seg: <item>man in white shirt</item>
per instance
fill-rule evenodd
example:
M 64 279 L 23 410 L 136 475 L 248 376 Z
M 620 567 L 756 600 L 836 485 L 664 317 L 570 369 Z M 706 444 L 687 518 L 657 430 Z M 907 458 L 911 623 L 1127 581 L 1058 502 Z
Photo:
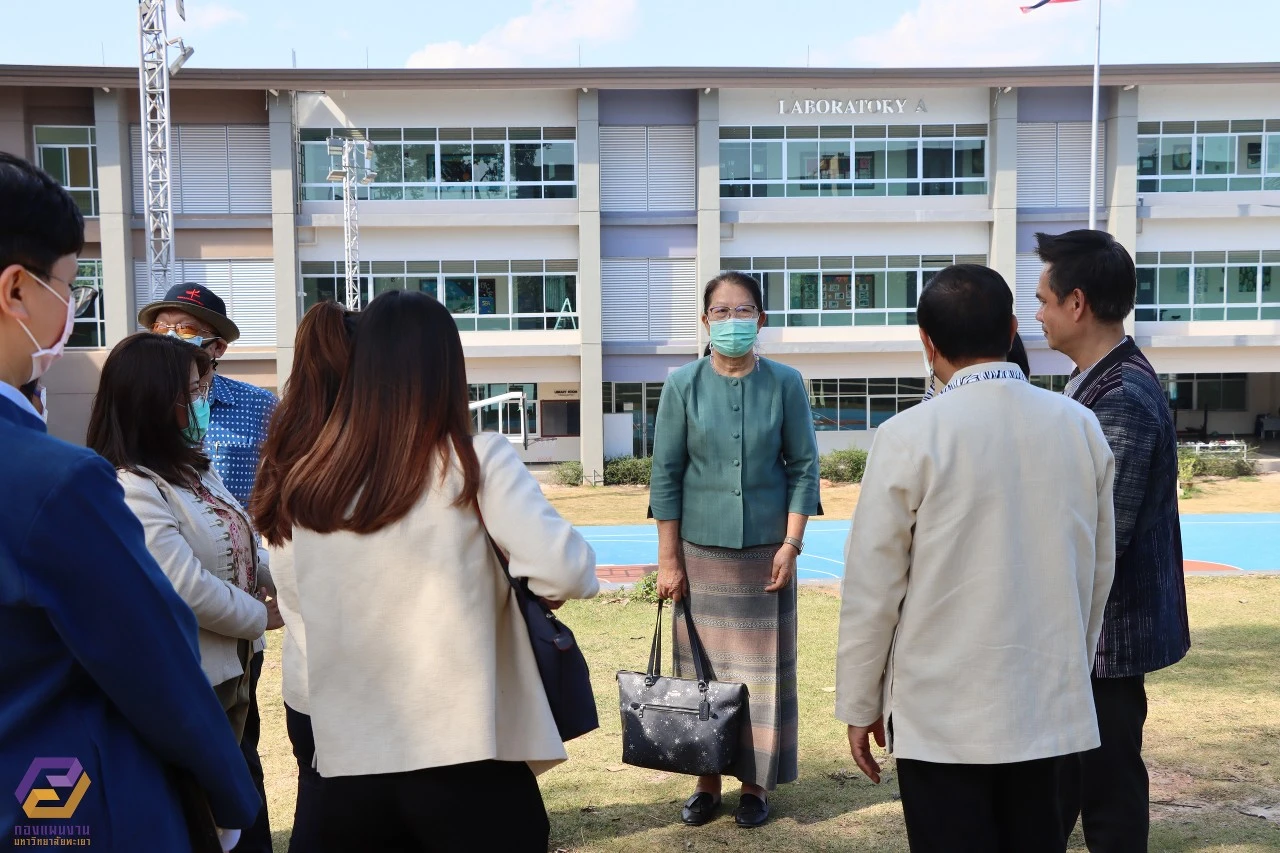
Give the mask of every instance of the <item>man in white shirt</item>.
M 918 300 L 917 316 L 929 370 L 944 386 L 934 399 L 889 419 L 876 433 L 847 547 L 837 671 L 837 717 L 848 724 L 852 756 L 869 778 L 878 783 L 880 768 L 870 753 L 869 735 L 895 754 L 909 841 L 913 851 L 1064 851 L 1057 801 L 1060 758 L 1099 744 L 1089 673 L 1114 569 L 1113 457 L 1097 421 L 1083 405 L 1028 384 L 1021 369 L 1005 360 L 1017 326 L 1011 290 L 999 274 L 983 266 L 958 264 L 935 275 Z

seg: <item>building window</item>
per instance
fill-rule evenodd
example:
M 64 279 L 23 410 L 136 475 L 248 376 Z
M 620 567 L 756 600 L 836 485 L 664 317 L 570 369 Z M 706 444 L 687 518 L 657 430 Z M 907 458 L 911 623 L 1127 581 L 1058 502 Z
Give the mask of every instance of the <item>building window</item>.
M 926 256 L 790 257 L 722 258 L 721 265 L 724 270 L 739 270 L 761 282 L 768 326 L 903 326 L 916 324 L 915 309 L 920 291 L 933 273 L 954 263 L 986 263 L 986 256 L 930 255 Z
M 329 154 L 326 140 L 331 136 L 368 140 L 377 176 L 372 184 L 358 188 L 358 198 L 372 200 L 507 199 L 576 198 L 576 127 L 514 128 L 305 128 L 300 130 L 301 200 L 320 201 L 341 199 L 341 184 L 326 180 L 335 159 Z
M 541 434 L 542 438 L 555 437 L 580 437 L 581 401 L 549 400 L 541 402 Z
M 986 195 L 986 124 L 950 125 L 721 127 L 720 134 L 721 197 L 848 197 L 881 196 Z
M 36 126 L 34 130 L 37 163 L 71 194 L 83 216 L 94 217 L 99 216 L 96 143 L 95 128 L 91 126 Z
M 1137 295 L 1135 321 L 1165 321 L 1280 320 L 1280 251 L 1186 252 L 1137 252 Z
M 647 457 L 652 455 L 657 410 L 663 386 L 663 382 L 644 382 L 624 383 L 604 382 L 603 387 L 603 414 L 628 413 L 633 414 L 633 455 L 637 457 Z
M 925 388 L 925 378 L 865 378 L 861 379 L 815 379 L 810 381 L 810 402 L 815 431 L 857 431 L 878 427 L 891 417 L 921 402 Z
M 521 432 L 520 403 L 517 399 L 504 402 L 490 404 L 472 412 L 478 432 L 500 432 L 505 435 L 519 436 Z M 523 392 L 525 396 L 526 423 L 528 435 L 538 435 L 537 386 L 532 383 L 469 384 L 469 400 L 475 402 L 500 396 L 512 392 Z
M 1068 375 L 1033 375 L 1028 378 L 1031 384 L 1037 387 L 1057 393 L 1063 393 L 1070 378 Z
M 1138 192 L 1193 192 L 1280 190 L 1280 119 L 1262 120 L 1140 122 L 1138 145 Z
M 1247 373 L 1229 374 L 1163 374 L 1159 376 L 1171 409 L 1175 410 L 1204 411 L 1242 412 L 1247 410 Z
M 78 266 L 75 284 L 79 286 L 91 286 L 95 288 L 98 295 L 84 315 L 76 318 L 72 334 L 67 342 L 66 347 L 97 348 L 106 347 L 106 340 L 102 285 L 102 261 L 81 259 Z
M 427 293 L 447 305 L 461 331 L 564 330 L 578 329 L 577 260 L 536 260 L 532 261 L 428 261 L 360 262 L 362 302 L 366 303 L 387 290 L 413 290 Z M 343 262 L 302 262 L 303 312 L 319 301 L 345 301 L 346 286 Z

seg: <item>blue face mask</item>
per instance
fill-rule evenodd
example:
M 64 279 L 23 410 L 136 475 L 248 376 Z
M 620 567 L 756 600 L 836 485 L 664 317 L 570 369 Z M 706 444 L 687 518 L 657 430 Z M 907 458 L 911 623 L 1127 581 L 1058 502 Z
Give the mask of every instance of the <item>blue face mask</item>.
M 710 323 L 710 343 L 713 349 L 724 356 L 732 358 L 740 357 L 750 352 L 758 336 L 757 320 L 731 319 Z
M 211 417 L 210 405 L 207 399 L 200 397 L 188 405 L 188 425 L 183 430 L 183 435 L 190 444 L 196 445 L 202 442 L 208 431 Z
M 181 337 L 181 336 L 171 329 L 166 333 L 166 337 L 174 338 L 197 347 L 202 347 L 205 339 L 201 336 L 196 336 L 188 338 Z

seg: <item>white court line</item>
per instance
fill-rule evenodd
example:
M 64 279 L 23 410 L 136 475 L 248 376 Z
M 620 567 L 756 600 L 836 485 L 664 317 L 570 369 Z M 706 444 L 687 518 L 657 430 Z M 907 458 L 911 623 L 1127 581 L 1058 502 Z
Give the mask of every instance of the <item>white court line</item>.
M 806 567 L 798 570 L 803 572 L 806 571 L 832 578 L 833 579 L 841 579 L 840 575 Z

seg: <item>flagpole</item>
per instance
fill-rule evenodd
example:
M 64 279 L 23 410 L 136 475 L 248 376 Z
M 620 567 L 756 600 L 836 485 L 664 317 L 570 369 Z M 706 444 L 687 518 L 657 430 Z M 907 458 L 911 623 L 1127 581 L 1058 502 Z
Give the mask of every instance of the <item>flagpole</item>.
M 1095 58 L 1093 72 L 1090 160 L 1089 219 L 1088 228 L 1094 231 L 1097 227 L 1097 162 L 1098 140 L 1098 118 L 1100 94 L 1100 40 L 1102 0 L 1096 0 L 1097 4 L 1095 35 Z

